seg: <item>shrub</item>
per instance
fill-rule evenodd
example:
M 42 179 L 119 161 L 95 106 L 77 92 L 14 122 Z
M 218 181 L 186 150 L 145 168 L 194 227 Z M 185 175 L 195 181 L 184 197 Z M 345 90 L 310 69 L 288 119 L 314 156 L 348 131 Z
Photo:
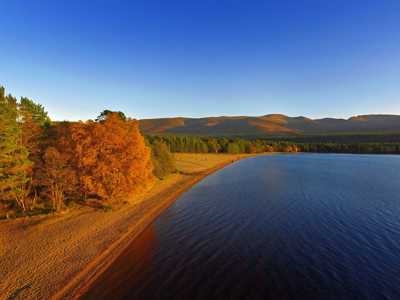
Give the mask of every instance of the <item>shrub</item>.
M 175 163 L 173 155 L 171 154 L 168 146 L 163 141 L 157 140 L 151 145 L 152 149 L 152 158 L 154 170 L 153 171 L 155 176 L 161 179 L 165 178 L 168 175 L 176 171 Z

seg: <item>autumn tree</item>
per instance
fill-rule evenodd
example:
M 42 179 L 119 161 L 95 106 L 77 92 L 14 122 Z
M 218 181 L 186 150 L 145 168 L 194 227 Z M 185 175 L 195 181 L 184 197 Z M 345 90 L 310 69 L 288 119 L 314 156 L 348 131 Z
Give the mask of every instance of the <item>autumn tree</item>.
M 62 122 L 51 125 L 46 129 L 43 143 L 41 145 L 40 158 L 36 165 L 36 170 L 34 174 L 34 185 L 39 189 L 41 198 L 49 203 L 54 210 L 60 210 L 64 205 L 66 197 L 79 197 L 77 173 L 76 172 L 76 159 L 71 138 L 71 130 L 70 132 L 71 123 L 66 122 Z
M 150 150 L 145 144 L 144 139 L 139 130 L 137 120 L 126 120 L 118 113 L 110 113 L 102 120 L 90 125 L 89 129 L 92 136 L 92 149 L 96 154 L 96 159 L 89 167 L 89 173 L 88 184 L 97 195 L 104 199 L 114 200 L 134 195 L 150 186 L 153 180 L 152 167 L 150 155 Z
M 76 188 L 77 196 L 84 198 L 93 196 L 105 200 L 117 200 L 135 195 L 139 192 L 149 187 L 153 181 L 152 167 L 150 150 L 145 144 L 144 139 L 139 130 L 137 121 L 124 118 L 118 113 L 109 112 L 100 117 L 98 121 L 80 122 L 65 124 L 62 129 L 63 133 L 59 132 L 56 143 L 63 146 L 56 149 L 64 156 L 73 170 L 77 181 Z
M 54 210 L 59 210 L 64 206 L 65 197 L 68 192 L 72 192 L 75 186 L 76 177 L 73 169 L 69 164 L 68 157 L 64 155 L 54 147 L 50 147 L 45 150 L 43 158 L 43 163 L 41 171 L 41 183 L 44 187 L 44 191 L 49 199 Z

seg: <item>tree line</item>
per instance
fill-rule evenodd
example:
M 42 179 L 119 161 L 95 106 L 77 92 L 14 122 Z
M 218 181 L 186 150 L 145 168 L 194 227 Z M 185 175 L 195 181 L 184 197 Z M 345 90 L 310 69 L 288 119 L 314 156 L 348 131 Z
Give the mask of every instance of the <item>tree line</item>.
M 3 212 L 18 211 L 24 214 L 30 214 L 34 211 L 43 210 L 56 211 L 61 209 L 70 202 L 83 201 L 95 199 L 102 203 L 108 203 L 134 197 L 150 187 L 156 178 L 164 179 L 168 174 L 176 171 L 173 153 L 185 152 L 192 153 L 227 153 L 231 154 L 275 152 L 371 153 L 382 154 L 400 154 L 400 142 L 337 143 L 327 142 L 300 142 L 276 140 L 169 135 L 163 136 L 144 136 L 140 133 L 138 122 L 125 116 L 122 112 L 104 111 L 94 120 L 75 122 L 52 122 L 43 106 L 24 96 L 18 100 L 11 95 L 6 95 L 4 87 L 0 87 L 0 218 Z
M 146 138 L 151 141 L 161 141 L 167 144 L 172 152 L 178 153 L 180 152 L 203 153 L 228 153 L 232 154 L 249 153 L 280 152 L 304 152 L 327 153 L 346 153 L 369 154 L 400 154 L 400 142 L 349 142 L 345 143 L 329 142 L 299 142 L 284 140 L 258 139 L 229 138 L 223 137 L 207 137 L 189 136 L 171 135 L 155 136 L 153 135 Z
M 43 106 L 27 98 L 17 99 L 11 95 L 6 95 L 4 87 L 0 87 L 0 212 L 18 211 L 23 214 L 29 214 L 35 210 L 45 209 L 53 211 L 59 210 L 70 201 L 83 201 L 94 198 L 102 203 L 117 201 L 137 195 L 151 186 L 156 176 L 161 178 L 174 171 L 173 160 L 166 144 L 161 141 L 148 143 L 140 133 L 137 120 L 127 118 L 120 112 L 104 111 L 95 121 L 79 122 L 52 122 Z
M 167 144 L 171 152 L 176 153 L 184 152 L 189 153 L 224 153 L 233 154 L 252 153 L 277 152 L 296 152 L 300 151 L 297 145 L 291 142 L 279 141 L 272 142 L 260 139 L 250 140 L 237 138 L 215 137 L 182 136 L 178 135 L 169 135 L 159 136 L 151 135 L 146 137 L 150 142 L 159 141 Z

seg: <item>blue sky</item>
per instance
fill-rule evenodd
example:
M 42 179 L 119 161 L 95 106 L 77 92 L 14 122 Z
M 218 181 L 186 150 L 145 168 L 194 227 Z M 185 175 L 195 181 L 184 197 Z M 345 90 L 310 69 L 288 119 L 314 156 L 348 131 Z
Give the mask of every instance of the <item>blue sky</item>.
M 340 0 L 246 1 L 242 0 L 162 1 L 145 0 L 141 1 L 103 0 L 79 1 L 2 0 L 0 24 L 0 83 L 16 96 L 27 96 L 45 105 L 52 118 L 72 120 L 94 118 L 104 109 L 122 110 L 129 116 L 139 118 L 177 116 L 260 115 L 271 113 L 283 113 L 291 116 L 328 117 L 348 117 L 352 115 L 372 113 L 387 113 L 400 114 L 400 1 L 370 0 Z

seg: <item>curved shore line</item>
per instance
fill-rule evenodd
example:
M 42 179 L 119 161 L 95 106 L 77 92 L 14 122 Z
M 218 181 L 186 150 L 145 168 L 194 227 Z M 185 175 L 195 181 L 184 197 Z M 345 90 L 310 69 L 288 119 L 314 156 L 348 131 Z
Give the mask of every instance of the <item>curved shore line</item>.
M 84 268 L 69 281 L 65 286 L 51 297 L 51 299 L 79 299 L 92 285 L 96 280 L 138 236 L 149 226 L 186 191 L 193 187 L 197 183 L 206 177 L 227 166 L 235 162 L 253 156 L 239 156 L 230 161 L 222 163 L 207 170 L 195 173 L 191 173 L 189 178 L 185 178 L 179 182 L 180 186 L 171 194 L 160 200 L 160 203 L 148 212 L 126 232 L 96 257 Z

